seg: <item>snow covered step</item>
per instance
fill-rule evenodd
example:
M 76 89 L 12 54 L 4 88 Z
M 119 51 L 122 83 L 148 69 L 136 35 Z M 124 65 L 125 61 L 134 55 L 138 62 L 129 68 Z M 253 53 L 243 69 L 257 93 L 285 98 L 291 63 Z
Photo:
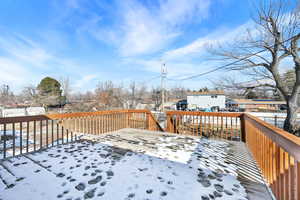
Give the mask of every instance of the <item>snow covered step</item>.
M 19 157 L 12 158 L 3 162 L 3 166 L 4 166 L 12 172 L 15 176 L 18 182 L 24 179 L 29 176 L 36 176 L 41 173 L 50 173 L 51 175 L 51 172 L 49 172 L 45 169 L 39 165 L 35 163 L 26 157 L 25 156 Z
M 8 170 L 1 164 L 0 165 L 0 179 L 2 184 L 0 186 L 0 190 L 1 190 L 3 186 L 3 184 L 5 188 L 9 187 L 13 187 L 14 186 L 16 181 L 16 177 Z
M 0 180 L 0 194 L 6 187 L 6 186 L 2 180 Z
M 0 188 L 0 199 L 12 200 L 19 199 L 27 200 L 31 200 L 37 196 L 37 199 L 49 200 L 56 199 L 57 193 L 62 191 L 61 186 L 63 184 L 63 180 L 55 175 L 54 173 L 50 171 L 29 159 L 24 155 L 22 157 L 18 157 L 12 158 L 8 160 L 3 161 L 2 165 L 9 169 L 11 173 L 15 175 L 16 180 L 15 182 L 15 186 L 9 189 L 5 189 L 2 193 Z

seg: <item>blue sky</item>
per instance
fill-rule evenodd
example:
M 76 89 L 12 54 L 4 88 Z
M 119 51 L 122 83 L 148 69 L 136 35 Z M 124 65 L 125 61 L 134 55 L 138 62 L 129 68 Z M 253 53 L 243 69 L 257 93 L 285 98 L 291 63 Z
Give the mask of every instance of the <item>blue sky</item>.
M 146 83 L 149 88 L 158 84 L 160 79 L 148 80 L 159 75 L 162 61 L 167 65 L 169 78 L 180 78 L 207 71 L 218 64 L 206 59 L 207 43 L 211 41 L 231 42 L 241 31 L 250 26 L 251 5 L 248 0 L 126 0 L 29 0 L 23 1 L 1 0 L 0 9 L 0 84 L 9 84 L 14 91 L 20 91 L 22 87 L 32 84 L 36 86 L 42 77 L 51 76 L 58 79 L 69 77 L 74 91 L 80 91 L 93 90 L 99 81 L 111 80 L 126 86 L 132 79 L 142 83 Z M 215 72 L 217 73 L 184 82 L 168 81 L 168 87 L 179 85 L 195 89 L 211 85 L 211 80 L 222 76 L 225 72 Z

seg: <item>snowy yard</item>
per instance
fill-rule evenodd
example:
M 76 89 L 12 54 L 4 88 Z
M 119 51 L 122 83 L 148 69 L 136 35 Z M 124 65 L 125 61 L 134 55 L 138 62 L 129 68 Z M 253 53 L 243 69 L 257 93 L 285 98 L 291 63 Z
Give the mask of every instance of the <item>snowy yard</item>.
M 71 200 L 96 199 L 119 200 L 144 200 L 148 199 L 157 200 L 182 200 L 235 199 L 247 199 L 246 190 L 238 180 L 237 166 L 226 159 L 229 153 L 230 147 L 229 143 L 179 135 L 129 129 L 124 129 L 114 133 L 97 136 L 85 136 L 86 139 L 79 142 L 52 147 L 42 151 L 13 158 L 0 162 L 0 200 L 7 200 L 42 200 L 58 199 Z

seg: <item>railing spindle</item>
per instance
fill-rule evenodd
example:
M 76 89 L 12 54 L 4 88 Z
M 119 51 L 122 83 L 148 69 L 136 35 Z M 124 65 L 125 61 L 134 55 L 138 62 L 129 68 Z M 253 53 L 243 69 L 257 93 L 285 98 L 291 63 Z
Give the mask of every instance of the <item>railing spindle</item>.
M 34 144 L 34 151 L 36 151 L 36 119 L 35 121 L 34 119 L 33 124 L 34 128 L 33 126 L 34 130 L 33 129 L 34 133 L 34 140 L 33 138 L 34 142 L 33 140 Z
M 19 150 L 20 154 L 22 154 L 23 145 L 22 140 L 23 142 L 23 136 L 22 138 L 23 132 L 22 122 L 19 123 L 20 131 L 20 143 L 19 147 L 20 145 Z
M 42 149 L 42 139 L 43 133 L 42 135 L 43 130 L 42 132 L 43 126 L 42 128 L 43 123 L 42 122 L 44 121 L 41 120 L 39 121 L 40 125 L 40 149 Z
M 7 124 L 5 122 L 3 125 L 3 142 L 4 140 L 3 145 L 3 158 L 6 158 L 6 150 L 7 152 L 6 146 L 6 142 L 7 138 L 5 137 L 7 137 L 6 132 L 6 128 Z
M 49 129 L 48 124 L 48 120 L 46 120 L 46 146 L 48 149 L 49 144 L 48 146 L 49 143 L 48 138 L 48 127 Z
M 15 131 L 15 123 L 12 123 L 13 135 L 13 142 L 12 146 L 13 152 L 13 156 L 15 156 L 15 136 L 16 138 Z
M 30 152 L 29 151 L 29 136 L 30 138 L 29 133 L 30 123 L 31 122 L 27 121 L 26 130 L 26 153 Z
M 54 120 L 51 120 L 51 146 L 54 146 Z

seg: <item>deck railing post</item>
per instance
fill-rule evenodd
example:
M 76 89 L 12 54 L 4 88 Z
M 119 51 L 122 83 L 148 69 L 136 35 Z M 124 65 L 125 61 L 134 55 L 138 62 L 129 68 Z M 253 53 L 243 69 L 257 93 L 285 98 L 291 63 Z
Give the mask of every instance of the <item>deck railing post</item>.
M 167 126 L 166 131 L 168 132 L 172 132 L 173 134 L 174 130 L 174 126 L 172 122 L 172 115 L 167 113 Z
M 146 112 L 146 129 L 148 130 L 152 130 L 151 122 L 150 119 L 151 121 L 150 114 L 150 113 Z
M 245 116 L 247 115 L 243 114 L 240 116 L 241 131 L 241 140 L 242 142 L 246 142 L 246 123 Z
M 130 114 L 128 110 L 126 113 L 126 118 L 127 128 L 131 128 L 130 125 L 129 121 L 130 119 L 129 120 L 130 116 L 129 117 Z

